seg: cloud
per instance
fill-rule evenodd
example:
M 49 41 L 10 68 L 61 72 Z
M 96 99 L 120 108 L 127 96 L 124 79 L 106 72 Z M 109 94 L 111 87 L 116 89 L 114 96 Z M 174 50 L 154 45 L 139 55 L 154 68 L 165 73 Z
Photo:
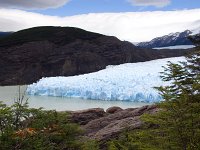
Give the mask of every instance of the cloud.
M 16 31 L 27 28 L 38 26 L 69 26 L 78 27 L 89 31 L 101 33 L 107 35 L 115 36 L 122 40 L 125 40 L 133 42 L 147 41 L 153 38 L 174 32 L 185 31 L 183 30 L 190 29 L 200 26 L 200 9 L 185 10 L 173 11 L 134 12 L 118 13 L 96 13 L 80 15 L 65 17 L 51 16 L 19 10 L 13 9 L 0 9 L 0 31 Z
M 21 9 L 19 8 L 26 9 L 39 9 L 56 8 L 62 6 L 68 2 L 70 1 L 68 0 L 0 0 L 0 8 L 17 8 Z
M 166 6 L 170 4 L 171 0 L 128 0 L 128 3 L 129 1 L 132 5 L 137 6 L 149 6 L 162 7 Z

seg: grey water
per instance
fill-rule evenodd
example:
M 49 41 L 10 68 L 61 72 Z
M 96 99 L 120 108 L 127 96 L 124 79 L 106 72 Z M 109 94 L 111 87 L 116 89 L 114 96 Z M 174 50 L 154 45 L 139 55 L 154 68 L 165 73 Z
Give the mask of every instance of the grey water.
M 140 107 L 145 105 L 149 105 L 150 103 L 133 102 L 127 101 L 111 101 L 95 100 L 91 100 L 76 98 L 59 97 L 41 96 L 34 96 L 26 95 L 25 93 L 25 99 L 28 99 L 29 106 L 32 108 L 39 108 L 41 107 L 47 110 L 67 111 L 74 111 L 87 109 L 92 108 L 102 108 L 105 110 L 110 107 L 115 106 L 116 106 L 120 107 L 124 109 L 129 108 L 133 108 Z M 12 105 L 17 98 L 19 97 L 19 86 L 0 86 L 0 101 L 9 105 Z M 26 86 L 20 86 L 20 93 L 24 93 L 26 89 Z

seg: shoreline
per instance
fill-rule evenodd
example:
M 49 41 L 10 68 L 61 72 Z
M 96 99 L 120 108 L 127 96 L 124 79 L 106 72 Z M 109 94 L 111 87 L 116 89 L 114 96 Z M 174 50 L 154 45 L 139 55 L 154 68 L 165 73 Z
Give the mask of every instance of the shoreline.
M 85 131 L 83 135 L 84 136 L 90 139 L 99 141 L 103 143 L 112 138 L 114 138 L 121 134 L 123 131 L 127 129 L 132 130 L 141 128 L 143 125 L 143 123 L 140 118 L 143 114 L 147 113 L 150 114 L 154 114 L 158 112 L 159 108 L 155 105 L 147 105 L 141 107 L 135 108 L 131 108 L 123 109 L 119 107 L 111 107 L 104 111 L 104 109 L 100 108 L 93 108 L 85 110 L 69 112 L 69 117 L 71 122 L 79 124 L 81 128 Z

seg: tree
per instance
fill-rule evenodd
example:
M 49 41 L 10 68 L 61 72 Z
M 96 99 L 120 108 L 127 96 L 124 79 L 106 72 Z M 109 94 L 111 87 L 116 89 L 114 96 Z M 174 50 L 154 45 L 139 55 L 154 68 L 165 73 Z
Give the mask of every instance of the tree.
M 168 63 L 167 67 L 164 67 L 164 72 L 161 73 L 162 80 L 167 82 L 170 84 L 164 87 L 162 86 L 157 88 L 164 99 L 165 100 L 157 104 L 160 109 L 158 113 L 151 115 L 146 113 L 142 118 L 145 124 L 144 128 L 139 130 L 126 133 L 129 136 L 124 136 L 124 138 L 119 139 L 115 145 L 125 145 L 127 149 L 131 149 L 129 145 L 133 144 L 138 146 L 135 150 L 198 150 L 200 149 L 200 47 L 200 36 L 198 35 L 192 40 L 196 42 L 197 47 L 194 53 L 186 57 L 186 62 L 181 62 L 178 64 Z
M 144 121 L 149 124 L 153 124 L 157 125 L 157 128 L 150 130 L 149 134 L 153 135 L 153 139 L 148 141 L 153 145 L 161 149 L 188 150 L 200 150 L 200 116 L 199 118 L 200 110 L 200 54 L 198 50 L 196 53 L 187 57 L 186 56 L 187 62 L 183 62 L 178 64 L 169 63 L 165 70 L 162 74 L 162 79 L 167 82 L 170 82 L 170 86 L 162 87 L 157 88 L 160 92 L 165 101 L 158 104 L 158 106 L 161 110 L 160 112 L 154 115 L 147 115 L 144 117 Z
M 159 127 L 155 130 L 157 130 L 157 134 L 162 140 L 164 144 L 162 144 L 162 149 L 189 150 L 200 150 L 200 116 L 199 118 L 200 110 L 200 55 L 199 42 L 197 45 L 197 50 L 192 54 L 186 57 L 187 62 L 182 62 L 178 64 L 169 63 L 162 75 L 161 77 L 164 81 L 172 83 L 169 86 L 157 88 L 160 92 L 165 101 L 164 101 L 157 105 L 163 110 L 154 116 L 146 117 L 146 121 L 150 123 L 157 124 Z
M 95 150 L 99 149 L 98 148 L 98 143 L 94 141 L 87 140 L 87 142 L 80 142 L 83 140 L 80 136 L 82 131 L 77 124 L 71 123 L 67 117 L 69 113 L 65 112 L 58 112 L 53 110 L 47 111 L 40 108 L 39 109 L 29 108 L 27 100 L 25 97 L 25 93 L 20 94 L 20 87 L 19 89 L 19 93 L 18 97 L 15 102 L 12 106 L 8 106 L 0 102 L 0 150 L 6 150 L 10 149 L 21 150 L 30 150 L 34 149 L 45 150 L 62 150 L 66 149 L 75 150 L 81 150 L 81 149 L 85 150 L 89 149 L 92 150 L 91 147 Z

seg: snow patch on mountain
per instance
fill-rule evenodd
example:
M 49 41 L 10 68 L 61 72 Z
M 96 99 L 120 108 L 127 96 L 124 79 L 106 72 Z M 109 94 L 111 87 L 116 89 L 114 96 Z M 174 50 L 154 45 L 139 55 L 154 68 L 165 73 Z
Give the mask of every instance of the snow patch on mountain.
M 118 100 L 123 101 L 146 102 L 157 102 L 163 100 L 158 91 L 153 88 L 153 87 L 170 84 L 169 83 L 163 82 L 160 78 L 160 74 L 159 72 L 163 71 L 162 66 L 166 65 L 168 61 L 175 63 L 179 61 L 183 61 L 186 59 L 183 57 L 172 58 L 162 59 L 145 62 L 134 63 L 130 63 L 114 66 L 109 66 L 105 69 L 97 72 L 81 75 L 68 77 L 52 77 L 44 78 L 40 79 L 37 83 L 34 83 L 28 86 L 27 91 L 28 95 L 45 95 L 49 96 L 70 97 L 76 97 L 85 99 L 102 100 Z
M 186 30 L 183 32 L 170 33 L 170 34 L 155 38 L 148 42 L 142 42 L 137 44 L 138 47 L 147 48 L 152 48 L 157 49 L 159 47 L 167 47 L 171 46 L 186 45 L 190 45 L 194 44 L 188 39 L 189 36 L 194 35 L 200 33 L 200 28 L 195 28 L 197 29 L 190 30 Z

